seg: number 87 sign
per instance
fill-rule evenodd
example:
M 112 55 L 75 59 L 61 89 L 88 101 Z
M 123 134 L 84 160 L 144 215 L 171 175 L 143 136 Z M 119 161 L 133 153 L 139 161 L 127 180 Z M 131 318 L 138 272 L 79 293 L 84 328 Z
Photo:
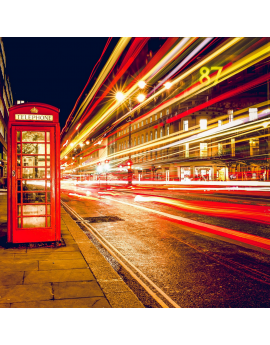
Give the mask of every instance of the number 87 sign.
M 205 66 L 201 68 L 200 71 L 201 76 L 199 80 L 201 84 L 202 83 L 203 83 L 207 85 L 210 83 L 212 78 L 214 77 L 214 83 L 213 85 L 217 84 L 222 71 L 223 67 L 218 67 L 214 66 L 209 69 L 209 68 Z M 217 73 L 212 73 L 214 74 L 210 77 L 209 75 L 210 71 L 217 71 Z

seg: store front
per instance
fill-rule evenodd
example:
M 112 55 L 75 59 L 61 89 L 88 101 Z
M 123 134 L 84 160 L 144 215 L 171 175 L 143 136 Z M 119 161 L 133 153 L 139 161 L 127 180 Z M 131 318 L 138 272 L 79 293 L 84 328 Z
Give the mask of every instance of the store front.
M 212 180 L 212 167 L 195 167 L 194 170 L 194 180 L 196 180 L 207 181 Z

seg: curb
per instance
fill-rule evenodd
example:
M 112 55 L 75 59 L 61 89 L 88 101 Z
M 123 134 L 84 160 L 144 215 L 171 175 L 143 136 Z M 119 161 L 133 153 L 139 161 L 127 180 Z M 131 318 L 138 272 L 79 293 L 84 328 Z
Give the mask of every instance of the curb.
M 92 242 L 65 210 L 61 206 L 61 217 L 79 248 L 84 258 L 106 297 L 113 309 L 114 308 L 144 308 L 144 306 L 133 292 L 111 266 L 98 250 Z

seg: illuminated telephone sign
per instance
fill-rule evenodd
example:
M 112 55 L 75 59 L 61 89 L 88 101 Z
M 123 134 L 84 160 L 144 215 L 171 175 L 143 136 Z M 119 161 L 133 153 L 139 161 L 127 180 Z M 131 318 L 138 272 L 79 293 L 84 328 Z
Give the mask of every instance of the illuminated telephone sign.
M 8 139 L 8 242 L 17 243 L 60 241 L 61 234 L 60 223 L 60 138 L 59 109 L 49 105 L 40 103 L 24 103 L 9 108 Z

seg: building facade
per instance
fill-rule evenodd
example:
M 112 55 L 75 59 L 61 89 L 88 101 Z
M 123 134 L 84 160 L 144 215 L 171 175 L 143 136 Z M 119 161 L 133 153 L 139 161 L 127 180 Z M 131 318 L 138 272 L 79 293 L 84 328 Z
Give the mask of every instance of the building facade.
M 13 97 L 9 80 L 6 69 L 7 64 L 3 41 L 0 37 L 0 70 L 1 68 L 0 75 L 0 177 L 6 177 L 7 173 L 7 129 L 8 117 L 9 115 L 8 110 L 13 104 Z

